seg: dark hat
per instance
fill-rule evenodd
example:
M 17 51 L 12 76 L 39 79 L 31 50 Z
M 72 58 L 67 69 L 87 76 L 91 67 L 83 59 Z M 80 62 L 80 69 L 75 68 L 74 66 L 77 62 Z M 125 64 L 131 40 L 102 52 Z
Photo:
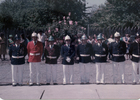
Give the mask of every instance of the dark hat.
M 16 34 L 15 37 L 15 41 L 18 40 L 20 40 L 20 36 Z

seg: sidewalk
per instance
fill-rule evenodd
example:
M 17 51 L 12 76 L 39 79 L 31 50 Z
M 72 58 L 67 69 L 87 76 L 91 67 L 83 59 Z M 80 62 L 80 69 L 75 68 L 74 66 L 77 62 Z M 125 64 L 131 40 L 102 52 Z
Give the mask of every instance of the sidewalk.
M 45 86 L 31 86 L 33 87 L 27 86 L 19 86 L 15 87 L 9 86 L 0 86 L 0 98 L 5 99 L 3 100 L 8 99 L 18 100 L 21 99 L 32 99 L 39 100 L 42 94 L 42 100 L 45 99 L 43 100 L 49 99 L 50 100 L 54 99 L 58 100 L 64 100 L 68 99 L 73 100 L 86 100 L 93 99 L 91 100 L 98 99 L 111 99 L 109 100 L 116 99 L 114 100 L 118 99 L 137 100 L 140 98 L 140 93 L 139 88 L 140 90 L 140 85 L 98 85 L 92 84 L 86 85 L 82 85 L 76 84 L 78 85 L 59 85 L 53 86 L 55 85 Z M 44 90 L 44 94 L 43 92 Z

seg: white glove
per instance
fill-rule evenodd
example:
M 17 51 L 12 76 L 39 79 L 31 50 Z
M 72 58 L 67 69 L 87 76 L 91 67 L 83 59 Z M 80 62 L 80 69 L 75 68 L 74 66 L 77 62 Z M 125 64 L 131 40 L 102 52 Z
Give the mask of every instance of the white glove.
M 77 57 L 76 60 L 79 60 L 79 57 Z
M 70 62 L 71 60 L 68 56 L 66 59 L 67 62 Z

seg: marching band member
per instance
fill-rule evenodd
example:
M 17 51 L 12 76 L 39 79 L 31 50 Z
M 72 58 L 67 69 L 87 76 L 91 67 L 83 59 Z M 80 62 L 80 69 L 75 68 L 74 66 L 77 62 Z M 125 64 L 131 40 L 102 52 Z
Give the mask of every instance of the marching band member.
M 25 45 L 24 44 L 20 44 L 20 38 L 17 34 L 15 37 L 15 43 L 10 45 L 9 50 L 9 54 L 11 61 L 12 76 L 12 84 L 13 86 L 20 85 L 21 87 L 23 80 L 23 73 L 25 61 L 25 57 L 27 53 L 27 50 Z
M 32 86 L 33 84 L 33 74 L 35 74 L 35 71 L 34 71 L 36 68 L 37 77 L 36 75 L 37 81 L 36 81 L 38 86 L 39 84 L 40 86 L 40 79 L 39 81 L 40 72 L 40 68 L 41 56 L 43 52 L 43 46 L 41 42 L 37 41 L 37 33 L 33 32 L 32 35 L 32 41 L 28 43 L 27 47 L 28 57 L 29 55 L 28 63 L 29 61 L 29 65 L 30 75 L 29 73 L 30 78 L 29 85 Z
M 49 45 L 46 46 L 44 52 L 45 50 L 44 55 L 46 59 L 45 63 L 48 65 L 46 66 L 47 68 L 46 72 L 47 70 L 47 85 L 50 85 L 51 80 L 51 76 L 52 76 L 52 80 L 54 85 L 57 85 L 57 60 L 60 55 L 60 51 L 59 46 L 54 44 L 54 39 L 51 35 L 48 40 L 49 44 Z
M 138 73 L 139 75 L 139 83 L 140 81 L 140 34 L 138 33 L 136 33 L 136 35 L 135 42 L 134 40 L 130 46 L 130 48 L 129 52 L 132 56 L 132 60 L 131 58 L 133 69 L 133 75 L 132 73 L 133 77 L 133 85 L 137 84 L 137 77 L 136 79 Z
M 96 72 L 96 83 L 98 84 L 102 83 L 103 85 L 105 81 L 104 76 L 106 64 L 107 61 L 108 49 L 107 45 L 103 42 L 102 41 L 103 37 L 102 39 L 102 34 L 100 33 L 97 37 L 97 42 L 99 43 L 94 44 L 93 47 L 93 54 L 95 57 Z
M 117 74 L 120 72 L 121 72 L 121 83 L 125 83 L 124 75 L 125 67 L 125 62 L 124 64 L 125 60 L 125 57 L 124 56 L 126 52 L 126 46 L 125 42 L 121 41 L 120 38 L 120 34 L 121 33 L 117 32 L 114 34 L 115 40 L 115 42 L 112 42 L 109 47 L 109 51 L 112 56 L 113 66 L 113 81 L 116 85 L 117 81 Z M 120 71 L 119 70 L 118 72 L 118 68 L 120 68 Z
M 73 85 L 73 81 L 74 67 L 74 62 L 75 50 L 75 46 L 70 44 L 71 43 L 71 39 L 70 36 L 66 35 L 68 36 L 65 36 L 65 40 L 66 44 L 61 47 L 61 54 L 62 58 L 63 70 L 63 83 L 64 85 L 68 83 L 69 80 L 71 85 L 72 83 Z
M 77 50 L 77 56 L 78 54 L 77 61 L 79 58 L 79 66 L 80 70 L 81 84 L 86 84 L 84 83 L 89 84 L 90 78 L 90 71 L 91 63 L 90 65 L 91 60 L 91 56 L 93 55 L 92 51 L 93 52 L 92 48 L 92 44 L 88 43 L 87 44 L 87 39 L 86 35 L 84 35 L 81 37 L 82 43 L 78 45 Z

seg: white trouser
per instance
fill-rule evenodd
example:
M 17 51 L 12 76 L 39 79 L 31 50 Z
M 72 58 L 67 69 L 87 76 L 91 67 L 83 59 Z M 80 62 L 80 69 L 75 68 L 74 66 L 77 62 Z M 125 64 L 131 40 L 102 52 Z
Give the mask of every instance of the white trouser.
M 30 75 L 29 73 L 30 79 L 30 83 L 33 83 L 34 81 L 35 71 L 36 73 L 36 83 L 40 83 L 40 79 L 39 81 L 40 77 L 40 62 L 30 62 L 29 65 Z
M 113 62 L 113 82 L 116 83 L 117 83 L 117 77 L 119 76 L 120 78 L 120 75 L 118 75 L 119 71 L 121 73 L 121 83 L 124 83 L 125 82 L 124 78 L 125 68 L 125 62 Z M 121 70 L 118 70 L 119 69 Z
M 85 63 L 87 64 L 83 63 L 79 63 L 80 73 L 81 83 L 86 83 L 90 81 L 90 73 L 91 67 L 91 63 Z
M 133 73 L 132 71 L 133 75 L 133 82 L 137 82 L 137 68 L 139 68 L 138 72 L 139 70 L 139 83 L 140 81 L 140 63 L 137 63 L 132 61 L 133 71 L 132 69 Z
M 12 75 L 12 83 L 18 83 L 22 84 L 23 80 L 23 73 L 24 65 L 11 65 Z
M 106 63 L 97 63 L 95 64 L 96 66 L 96 83 L 104 83 L 104 75 L 105 71 Z
M 47 64 L 46 70 L 47 74 L 47 83 L 50 83 L 51 81 L 51 75 L 52 77 L 53 84 L 54 83 L 58 82 L 57 81 L 57 64 Z
M 69 83 L 67 82 L 73 83 L 74 69 L 74 65 L 63 65 L 63 84 Z

